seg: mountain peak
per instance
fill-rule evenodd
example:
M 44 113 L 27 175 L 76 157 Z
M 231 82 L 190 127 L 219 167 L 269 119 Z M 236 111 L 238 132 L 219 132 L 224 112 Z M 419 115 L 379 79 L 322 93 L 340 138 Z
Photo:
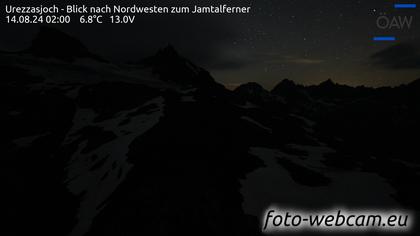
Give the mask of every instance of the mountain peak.
M 336 86 L 337 84 L 333 82 L 334 81 L 330 78 L 325 81 L 319 84 L 319 86 L 324 87 L 329 87 Z
M 158 75 L 160 79 L 166 81 L 170 81 L 182 85 L 206 87 L 220 87 L 221 85 L 217 84 L 208 72 L 201 68 L 197 66 L 179 54 L 175 48 L 169 43 L 167 46 L 159 50 L 154 56 L 143 59 L 140 63 L 141 63 L 152 68 L 154 73 Z
M 294 81 L 286 78 L 287 79 L 283 79 L 280 83 L 287 84 L 293 84 L 294 86 L 295 82 Z
M 150 57 L 148 57 L 140 61 L 140 63 L 145 63 L 151 65 L 163 64 L 184 63 L 188 60 L 181 56 L 172 44 L 168 44 L 168 45 L 158 50 L 156 54 Z
M 272 89 L 271 93 L 276 94 L 281 94 L 287 91 L 288 90 L 294 90 L 299 86 L 293 81 L 288 79 L 284 79 L 279 83 Z
M 288 79 L 284 79 L 277 85 L 280 86 L 289 86 L 287 87 L 292 86 L 296 86 L 296 83 L 293 81 Z
M 268 91 L 264 89 L 261 85 L 255 82 L 248 82 L 250 83 L 243 84 L 239 86 L 239 87 L 235 89 L 235 92 L 244 93 L 244 92 L 250 94 L 255 94 L 268 93 Z
M 234 90 L 234 92 L 239 98 L 247 100 L 256 104 L 260 104 L 268 102 L 273 100 L 272 97 L 269 92 L 259 84 L 254 82 L 248 82 L 250 83 L 243 84 Z

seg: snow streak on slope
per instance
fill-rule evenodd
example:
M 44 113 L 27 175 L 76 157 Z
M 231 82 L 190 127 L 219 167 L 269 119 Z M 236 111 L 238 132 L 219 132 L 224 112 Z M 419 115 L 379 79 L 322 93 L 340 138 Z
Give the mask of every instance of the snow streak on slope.
M 242 116 L 241 119 L 249 122 L 266 131 L 270 133 L 272 133 L 272 129 L 267 127 L 251 118 L 247 116 Z
M 138 109 L 136 109 L 120 112 L 110 119 L 97 123 L 93 121 L 96 115 L 93 110 L 85 109 L 80 109 L 77 111 L 73 121 L 74 125 L 66 140 L 66 144 L 70 144 L 81 137 L 77 134 L 83 127 L 92 126 L 99 126 L 105 131 L 110 131 L 117 136 L 114 139 L 87 153 L 81 151 L 86 147 L 87 143 L 86 139 L 78 144 L 78 149 L 73 155 L 67 169 L 68 183 L 67 187 L 73 194 L 82 196 L 78 214 L 78 222 L 70 235 L 75 236 L 83 235 L 88 231 L 93 219 L 102 209 L 105 205 L 106 201 L 124 179 L 126 175 L 132 166 L 127 160 L 127 155 L 131 142 L 137 137 L 143 134 L 157 124 L 163 115 L 164 103 L 164 97 L 158 97 L 146 103 L 141 107 L 153 107 L 148 112 L 132 117 L 128 115 Z M 97 157 L 92 161 L 92 155 Z

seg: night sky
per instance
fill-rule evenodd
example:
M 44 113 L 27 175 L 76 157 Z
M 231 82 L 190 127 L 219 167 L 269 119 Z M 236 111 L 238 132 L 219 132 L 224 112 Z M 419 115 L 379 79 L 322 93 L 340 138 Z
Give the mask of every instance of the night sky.
M 171 1 L 167 0 L 155 1 L 118 1 L 119 5 L 174 5 L 215 5 L 219 3 L 243 6 L 252 5 L 251 14 L 245 15 L 160 15 L 138 16 L 134 25 L 75 25 L 54 26 L 80 39 L 93 51 L 115 61 L 135 61 L 152 54 L 169 43 L 173 44 L 180 53 L 211 72 L 215 79 L 230 88 L 252 81 L 258 82 L 267 88 L 271 88 L 285 77 L 303 84 L 317 84 L 329 78 L 339 83 L 351 85 L 383 86 L 407 83 L 420 77 L 420 16 L 419 9 L 394 9 L 393 4 L 399 2 L 386 0 L 303 0 L 213 1 L 202 0 L 198 1 Z M 25 47 L 36 34 L 38 26 L 21 26 L 1 24 L 0 48 L 10 50 Z M 382 15 L 391 16 L 413 16 L 412 29 L 392 30 L 381 30 L 376 25 L 376 18 Z M 395 42 L 374 42 L 371 37 L 389 35 L 398 37 Z M 103 5 L 106 1 L 88 1 L 92 5 Z M 72 4 L 89 4 L 85 1 L 75 0 Z M 46 5 L 49 1 L 37 1 Z M 408 0 L 402 3 L 417 3 Z M 109 0 L 106 4 L 117 4 Z

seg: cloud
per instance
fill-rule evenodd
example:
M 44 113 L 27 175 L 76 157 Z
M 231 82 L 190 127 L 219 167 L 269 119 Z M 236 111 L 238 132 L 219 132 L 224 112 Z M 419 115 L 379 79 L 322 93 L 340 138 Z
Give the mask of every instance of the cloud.
M 420 54 L 419 45 L 411 43 L 399 43 L 401 44 L 394 45 L 376 53 L 371 56 L 371 58 L 375 64 L 389 69 L 401 70 L 402 69 L 420 69 Z
M 292 59 L 287 62 L 298 64 L 308 65 L 315 64 L 320 64 L 324 62 L 324 60 L 316 59 L 300 58 L 294 58 L 296 59 Z
M 249 64 L 249 62 L 245 60 L 238 60 L 221 58 L 220 61 L 214 63 L 208 66 L 212 69 L 219 70 L 225 70 L 240 69 L 244 67 Z
M 274 53 L 272 57 L 265 60 L 265 64 L 276 65 L 292 64 L 305 65 L 311 65 L 320 64 L 325 62 L 325 60 L 320 59 L 310 58 L 298 57 L 290 56 L 274 55 Z

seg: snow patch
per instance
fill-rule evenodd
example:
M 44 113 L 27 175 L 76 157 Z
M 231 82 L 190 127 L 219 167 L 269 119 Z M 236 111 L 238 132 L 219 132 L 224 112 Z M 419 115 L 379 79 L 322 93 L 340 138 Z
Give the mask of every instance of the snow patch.
M 242 116 L 241 119 L 249 122 L 257 126 L 262 129 L 266 130 L 267 132 L 272 133 L 272 129 L 265 126 L 249 117 L 245 116 Z
M 141 107 L 156 105 L 154 109 L 150 112 L 133 117 L 129 117 L 129 114 L 137 110 L 138 108 L 131 110 L 120 112 L 110 119 L 97 123 L 94 122 L 96 115 L 94 111 L 87 109 L 79 109 L 76 114 L 73 121 L 74 125 L 69 133 L 65 143 L 69 144 L 78 138 L 76 134 L 81 128 L 92 125 L 101 127 L 106 131 L 111 131 L 118 137 L 88 153 L 82 153 L 82 150 L 88 145 L 86 141 L 80 143 L 67 168 L 67 187 L 71 193 L 78 196 L 84 194 L 80 203 L 78 215 L 78 222 L 71 233 L 70 236 L 80 236 L 85 234 L 89 229 L 92 222 L 95 217 L 104 207 L 104 203 L 124 179 L 127 174 L 133 166 L 127 160 L 127 154 L 129 151 L 129 146 L 134 139 L 149 130 L 157 124 L 163 115 L 164 103 L 164 97 L 158 97 L 146 103 Z M 121 125 L 127 118 L 131 119 L 128 123 Z M 90 159 L 94 154 L 96 156 L 95 160 Z M 97 166 L 98 162 L 102 162 L 100 166 Z M 96 165 L 95 169 L 91 168 Z
M 247 101 L 245 105 L 239 106 L 240 107 L 244 109 L 253 109 L 258 108 L 258 106 L 252 103 Z
M 195 96 L 183 96 L 181 99 L 182 102 L 196 102 L 195 98 L 193 97 Z
M 323 207 L 339 206 L 350 207 L 371 207 L 388 205 L 391 206 L 400 206 L 391 196 L 396 191 L 386 180 L 377 174 L 357 171 L 351 171 L 347 172 L 331 170 L 321 164 L 323 150 L 328 150 L 323 147 L 305 147 L 308 152 L 307 158 L 303 161 L 297 156 L 290 155 L 275 149 L 256 147 L 252 147 L 249 152 L 263 160 L 266 166 L 247 175 L 245 180 L 242 181 L 242 187 L 241 192 L 244 197 L 243 208 L 246 213 L 260 217 L 264 210 L 268 207 L 274 204 L 285 207 L 296 207 L 300 209 L 319 209 Z M 313 168 L 324 169 L 322 173 L 327 173 L 332 182 L 327 186 L 312 187 L 299 184 L 293 180 L 289 172 L 281 165 L 277 162 L 276 158 L 286 158 L 293 161 L 298 164 Z

